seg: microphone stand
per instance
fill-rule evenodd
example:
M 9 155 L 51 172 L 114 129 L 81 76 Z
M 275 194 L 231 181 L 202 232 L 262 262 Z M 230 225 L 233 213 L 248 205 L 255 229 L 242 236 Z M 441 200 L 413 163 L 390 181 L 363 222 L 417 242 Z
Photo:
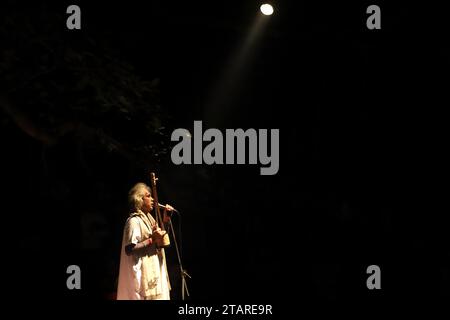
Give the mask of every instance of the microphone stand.
M 176 250 L 178 261 L 180 267 L 180 271 L 182 283 L 181 285 L 182 295 L 182 300 L 185 300 L 185 291 L 187 295 L 189 297 L 190 297 L 188 289 L 186 280 L 186 276 L 190 278 L 191 280 L 191 277 L 182 266 L 182 262 L 180 253 L 176 239 L 174 230 L 171 219 L 169 221 L 169 225 L 172 232 L 172 236 L 174 241 L 174 245 Z

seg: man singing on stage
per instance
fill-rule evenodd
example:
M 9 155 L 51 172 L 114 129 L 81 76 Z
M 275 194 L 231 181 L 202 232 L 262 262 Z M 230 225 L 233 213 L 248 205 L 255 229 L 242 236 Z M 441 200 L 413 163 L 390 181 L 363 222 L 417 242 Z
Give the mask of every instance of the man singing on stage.
M 125 224 L 121 249 L 120 265 L 117 295 L 117 300 L 170 300 L 170 283 L 167 268 L 164 249 L 160 247 L 161 243 L 166 231 L 160 229 L 151 213 L 154 204 L 150 189 L 145 183 L 137 183 L 129 192 L 128 198 L 130 206 L 131 212 Z M 168 214 L 175 209 L 167 204 L 164 208 L 164 222 L 168 222 Z

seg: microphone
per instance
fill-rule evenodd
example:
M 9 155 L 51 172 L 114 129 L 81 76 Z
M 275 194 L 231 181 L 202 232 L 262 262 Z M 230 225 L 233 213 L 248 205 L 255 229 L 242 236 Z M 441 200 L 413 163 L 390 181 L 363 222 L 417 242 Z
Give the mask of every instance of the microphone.
M 158 207 L 162 209 L 165 209 L 167 207 L 163 205 L 159 203 L 158 203 Z M 178 212 L 175 208 L 171 207 L 174 209 L 171 211 L 177 212 L 175 213 L 179 214 L 179 210 Z

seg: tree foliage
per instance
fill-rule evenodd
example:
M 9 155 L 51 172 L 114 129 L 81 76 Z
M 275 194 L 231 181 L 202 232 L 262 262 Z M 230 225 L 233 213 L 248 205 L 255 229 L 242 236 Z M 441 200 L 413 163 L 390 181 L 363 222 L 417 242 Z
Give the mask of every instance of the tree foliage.
M 65 26 L 65 16 L 41 9 L 32 13 L 25 10 L 9 11 L 7 16 L 2 17 L 0 24 L 0 37 L 3 43 L 3 48 L 0 53 L 0 104 L 10 124 L 14 123 L 31 137 L 51 146 L 60 143 L 63 137 L 71 136 L 82 141 L 83 145 L 119 153 L 134 161 L 145 156 L 146 160 L 158 161 L 161 156 L 167 152 L 168 139 L 165 130 L 165 125 L 169 119 L 159 103 L 159 79 L 142 79 L 131 64 L 119 57 L 112 45 L 111 35 L 99 33 L 90 35 L 81 31 L 75 34 L 60 26 Z

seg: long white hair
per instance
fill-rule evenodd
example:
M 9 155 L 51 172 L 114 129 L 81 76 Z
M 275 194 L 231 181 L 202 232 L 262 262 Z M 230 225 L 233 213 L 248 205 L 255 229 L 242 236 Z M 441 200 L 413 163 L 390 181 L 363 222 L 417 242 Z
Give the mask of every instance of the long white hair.
M 128 194 L 128 199 L 129 205 L 131 210 L 136 211 L 141 209 L 143 205 L 143 198 L 146 193 L 149 192 L 151 193 L 149 186 L 144 183 L 140 182 L 136 184 L 130 189 L 130 190 Z

